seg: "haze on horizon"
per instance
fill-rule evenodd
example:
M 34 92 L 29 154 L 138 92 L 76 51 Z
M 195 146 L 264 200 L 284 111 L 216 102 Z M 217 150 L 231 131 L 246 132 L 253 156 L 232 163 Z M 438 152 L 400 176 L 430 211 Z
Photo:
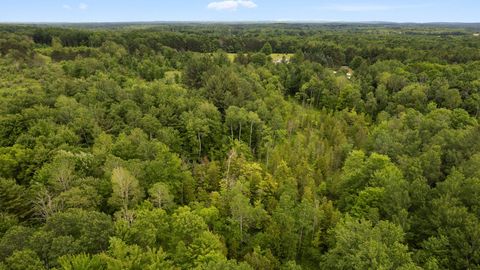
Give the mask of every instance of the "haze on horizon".
M 168 0 L 161 1 L 147 0 L 51 0 L 44 1 L 31 0 L 5 0 L 0 3 L 0 22 L 128 22 L 151 21 L 214 21 L 218 22 L 241 21 L 337 21 L 354 22 L 377 21 L 402 22 L 479 22 L 480 1 L 464 0 L 417 1 L 411 0 L 400 1 L 388 0 L 381 1 L 377 0 L 348 0 L 344 1 L 332 0 L 328 1 L 320 0 L 297 0 L 293 1 L 271 0 Z

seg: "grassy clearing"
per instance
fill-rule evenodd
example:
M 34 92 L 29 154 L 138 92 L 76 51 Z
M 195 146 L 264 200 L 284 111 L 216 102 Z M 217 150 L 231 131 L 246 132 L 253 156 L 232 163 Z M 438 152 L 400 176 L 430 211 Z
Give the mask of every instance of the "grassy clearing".
M 290 60 L 292 58 L 294 54 L 279 54 L 273 53 L 275 54 L 271 54 L 272 60 L 272 61 L 276 62 L 274 61 L 282 60 L 284 56 L 286 60 Z
M 273 62 L 284 59 L 283 58 L 284 56 L 288 61 L 292 56 L 293 58 L 293 54 L 287 53 L 275 53 L 270 55 L 272 59 Z M 236 54 L 237 53 L 227 53 L 229 60 L 233 62 L 235 58 Z

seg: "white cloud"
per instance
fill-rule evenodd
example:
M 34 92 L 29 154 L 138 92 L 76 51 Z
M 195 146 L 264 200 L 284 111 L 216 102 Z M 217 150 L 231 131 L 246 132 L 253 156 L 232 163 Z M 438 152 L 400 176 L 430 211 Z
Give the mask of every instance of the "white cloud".
M 66 4 L 62 6 L 64 10 L 65 9 L 70 10 L 73 8 L 69 5 L 66 5 Z
M 84 10 L 88 9 L 88 5 L 84 3 L 80 3 L 78 7 L 80 10 Z
M 332 5 L 320 7 L 320 9 L 325 10 L 337 11 L 344 12 L 368 12 L 383 11 L 387 11 L 405 9 L 410 9 L 426 7 L 428 5 L 404 5 L 400 6 L 388 5 L 369 5 L 354 4 L 350 5 Z
M 212 2 L 208 4 L 207 8 L 217 10 L 227 10 L 234 11 L 241 7 L 250 9 L 258 7 L 257 6 L 257 4 L 251 0 L 225 0 L 227 1 Z
M 238 2 L 240 6 L 247 8 L 256 8 L 257 6 L 257 4 L 250 0 L 243 1 L 241 0 L 240 1 L 236 1 Z

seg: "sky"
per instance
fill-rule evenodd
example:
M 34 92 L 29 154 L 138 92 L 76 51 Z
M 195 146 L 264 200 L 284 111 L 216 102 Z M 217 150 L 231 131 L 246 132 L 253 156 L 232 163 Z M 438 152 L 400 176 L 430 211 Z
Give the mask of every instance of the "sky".
M 162 21 L 308 21 L 344 21 L 351 22 L 374 21 L 409 22 L 480 22 L 480 0 L 474 0 L 367 0 L 221 0 L 0 0 L 0 22 L 119 22 Z

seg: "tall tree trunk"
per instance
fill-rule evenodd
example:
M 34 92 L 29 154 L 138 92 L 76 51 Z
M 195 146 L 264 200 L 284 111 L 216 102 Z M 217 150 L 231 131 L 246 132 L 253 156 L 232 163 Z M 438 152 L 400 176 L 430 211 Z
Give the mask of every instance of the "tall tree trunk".
M 200 133 L 197 133 L 198 138 L 199 142 L 199 157 L 201 156 L 202 150 L 202 144 L 201 137 Z
M 296 257 L 299 258 L 301 257 L 302 250 L 303 234 L 303 227 L 300 232 L 298 243 L 297 253 Z
M 242 129 L 242 125 L 240 122 L 239 129 L 239 135 L 238 140 L 241 141 L 241 135 Z
M 251 149 L 252 141 L 253 126 L 253 121 L 252 120 L 250 127 L 250 131 L 249 142 L 249 146 Z
M 226 174 L 227 186 L 229 189 L 231 185 L 230 180 L 230 174 L 229 176 L 231 164 L 232 159 L 234 156 L 236 154 L 234 149 L 232 149 L 229 154 L 227 164 L 227 172 Z
M 243 244 L 243 216 L 240 216 L 240 223 L 239 221 L 240 225 L 240 231 L 241 241 Z

